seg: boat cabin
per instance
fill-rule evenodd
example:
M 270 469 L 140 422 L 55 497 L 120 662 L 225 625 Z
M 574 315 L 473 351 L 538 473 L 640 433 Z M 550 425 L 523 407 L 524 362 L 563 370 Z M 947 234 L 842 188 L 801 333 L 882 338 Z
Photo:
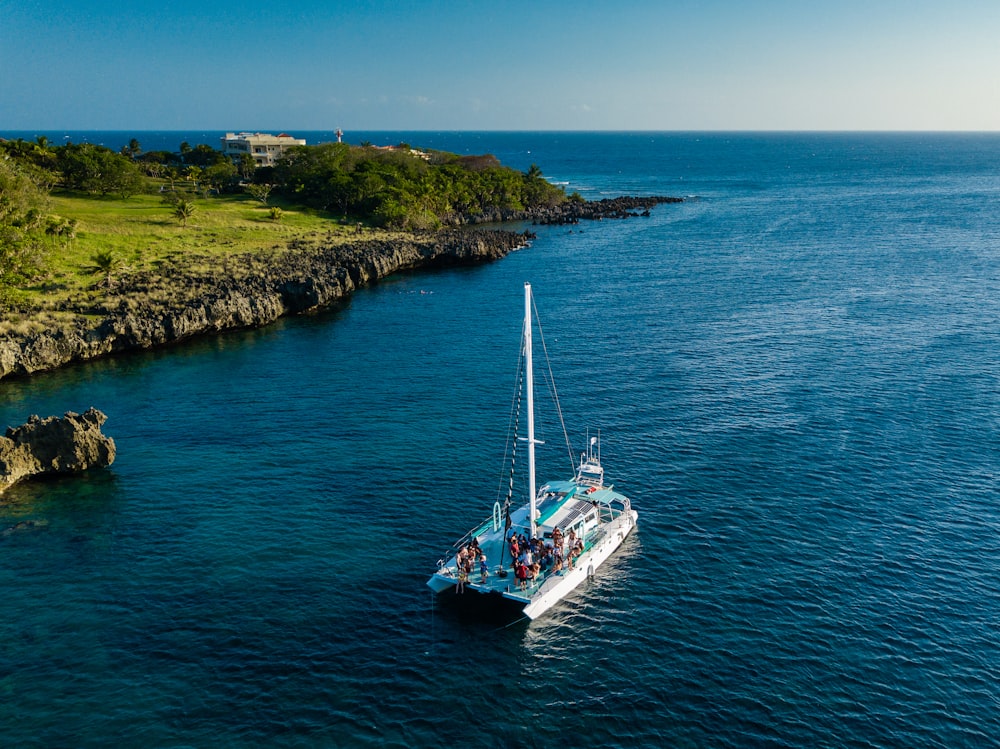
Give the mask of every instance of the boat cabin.
M 593 492 L 594 488 L 581 492 L 580 487 L 575 481 L 557 481 L 543 486 L 539 492 L 540 500 L 538 507 L 539 515 L 536 522 L 539 533 L 544 539 L 551 542 L 553 531 L 558 528 L 565 539 L 572 530 L 576 537 L 583 539 L 598 525 L 599 517 L 598 509 L 590 499 L 588 492 Z

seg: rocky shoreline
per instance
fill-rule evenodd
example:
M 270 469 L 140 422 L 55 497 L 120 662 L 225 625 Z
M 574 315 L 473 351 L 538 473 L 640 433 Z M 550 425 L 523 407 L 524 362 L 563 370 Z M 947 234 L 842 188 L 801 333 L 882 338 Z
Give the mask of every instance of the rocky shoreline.
M 506 231 L 453 230 L 389 241 L 359 240 L 348 244 L 324 245 L 322 239 L 292 243 L 287 250 L 264 257 L 257 255 L 230 258 L 216 269 L 195 272 L 180 265 L 164 267 L 155 273 L 134 273 L 119 280 L 105 307 L 88 310 L 89 315 L 59 329 L 36 333 L 0 336 L 0 377 L 26 376 L 72 363 L 118 353 L 146 349 L 205 334 L 266 325 L 283 316 L 334 305 L 355 290 L 401 270 L 483 263 L 495 260 L 527 244 L 533 235 Z
M 82 310 L 67 306 L 58 310 L 71 322 L 40 332 L 0 335 L 0 379 L 27 376 L 73 363 L 125 352 L 147 349 L 221 331 L 264 326 L 282 317 L 334 305 L 357 289 L 402 270 L 475 264 L 497 260 L 531 242 L 532 233 L 466 228 L 405 235 L 391 240 L 359 239 L 346 244 L 319 237 L 293 242 L 283 251 L 226 258 L 207 270 L 182 263 L 166 263 L 153 272 L 137 272 L 121 277 L 100 307 Z M 531 221 L 537 224 L 572 224 L 584 219 L 624 218 L 646 214 L 657 204 L 681 202 L 680 198 L 652 197 L 622 197 L 599 201 L 570 201 L 564 205 L 530 212 L 504 212 L 457 223 Z
M 457 224 L 474 223 L 500 223 L 516 221 L 528 221 L 537 225 L 555 225 L 576 224 L 583 220 L 619 219 L 649 215 L 649 210 L 658 205 L 684 202 L 682 198 L 662 196 L 639 197 L 635 196 L 622 196 L 596 201 L 577 201 L 571 200 L 557 206 L 537 208 L 531 211 L 497 210 L 472 216 L 465 215 L 453 218 L 451 223 Z

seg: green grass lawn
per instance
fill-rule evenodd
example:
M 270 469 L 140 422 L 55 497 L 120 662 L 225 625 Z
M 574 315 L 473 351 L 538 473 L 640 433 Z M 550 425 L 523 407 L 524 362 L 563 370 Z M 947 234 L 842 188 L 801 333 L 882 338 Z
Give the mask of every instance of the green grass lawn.
M 69 240 L 49 240 L 44 274 L 32 284 L 17 291 L 17 309 L 0 322 L 0 333 L 34 331 L 55 327 L 69 320 L 100 314 L 100 310 L 116 303 L 114 290 L 101 287 L 102 276 L 95 268 L 95 256 L 102 252 L 111 252 L 117 260 L 116 273 L 155 272 L 166 263 L 192 271 L 221 267 L 227 257 L 249 253 L 266 255 L 286 250 L 289 242 L 308 238 L 332 244 L 356 240 L 356 224 L 346 225 L 336 217 L 272 198 L 266 206 L 246 195 L 212 197 L 186 196 L 196 209 L 185 225 L 173 215 L 174 207 L 158 193 L 137 195 L 125 199 L 56 191 L 51 196 L 47 213 L 77 221 L 75 237 Z M 271 205 L 281 209 L 280 220 L 271 218 Z M 366 230 L 365 237 L 390 235 Z M 161 299 L 173 298 L 172 290 Z
M 51 213 L 78 220 L 76 238 L 53 253 L 50 258 L 54 272 L 73 274 L 92 264 L 92 255 L 110 249 L 136 270 L 149 270 L 157 262 L 168 258 L 238 254 L 285 246 L 289 240 L 321 233 L 348 236 L 348 231 L 332 218 L 307 209 L 269 201 L 283 210 L 277 222 L 270 217 L 270 208 L 244 195 L 207 198 L 188 198 L 195 206 L 195 212 L 185 225 L 173 216 L 173 206 L 163 201 L 161 195 L 137 195 L 127 199 L 97 198 L 58 192 L 52 196 Z

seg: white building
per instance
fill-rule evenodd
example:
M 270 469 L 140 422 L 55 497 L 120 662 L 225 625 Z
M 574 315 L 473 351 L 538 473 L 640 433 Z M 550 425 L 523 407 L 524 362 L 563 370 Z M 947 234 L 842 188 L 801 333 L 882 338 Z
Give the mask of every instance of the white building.
M 280 155 L 289 147 L 306 145 L 306 139 L 299 139 L 284 133 L 277 135 L 258 133 L 240 132 L 242 133 L 227 133 L 222 139 L 222 153 L 235 160 L 243 154 L 251 154 L 257 166 L 272 166 Z

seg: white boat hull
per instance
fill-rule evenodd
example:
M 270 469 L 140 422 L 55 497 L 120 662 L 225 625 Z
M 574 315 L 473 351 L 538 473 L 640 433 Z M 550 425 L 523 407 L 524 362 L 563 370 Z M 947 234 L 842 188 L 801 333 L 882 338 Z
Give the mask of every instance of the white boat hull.
M 564 570 L 562 575 L 557 575 L 544 580 L 523 610 L 524 615 L 532 620 L 540 616 L 560 601 L 586 579 L 595 575 L 600 566 L 619 548 L 636 524 L 637 514 L 633 509 L 622 515 L 607 528 L 607 535 L 589 550 L 578 557 L 572 570 Z

